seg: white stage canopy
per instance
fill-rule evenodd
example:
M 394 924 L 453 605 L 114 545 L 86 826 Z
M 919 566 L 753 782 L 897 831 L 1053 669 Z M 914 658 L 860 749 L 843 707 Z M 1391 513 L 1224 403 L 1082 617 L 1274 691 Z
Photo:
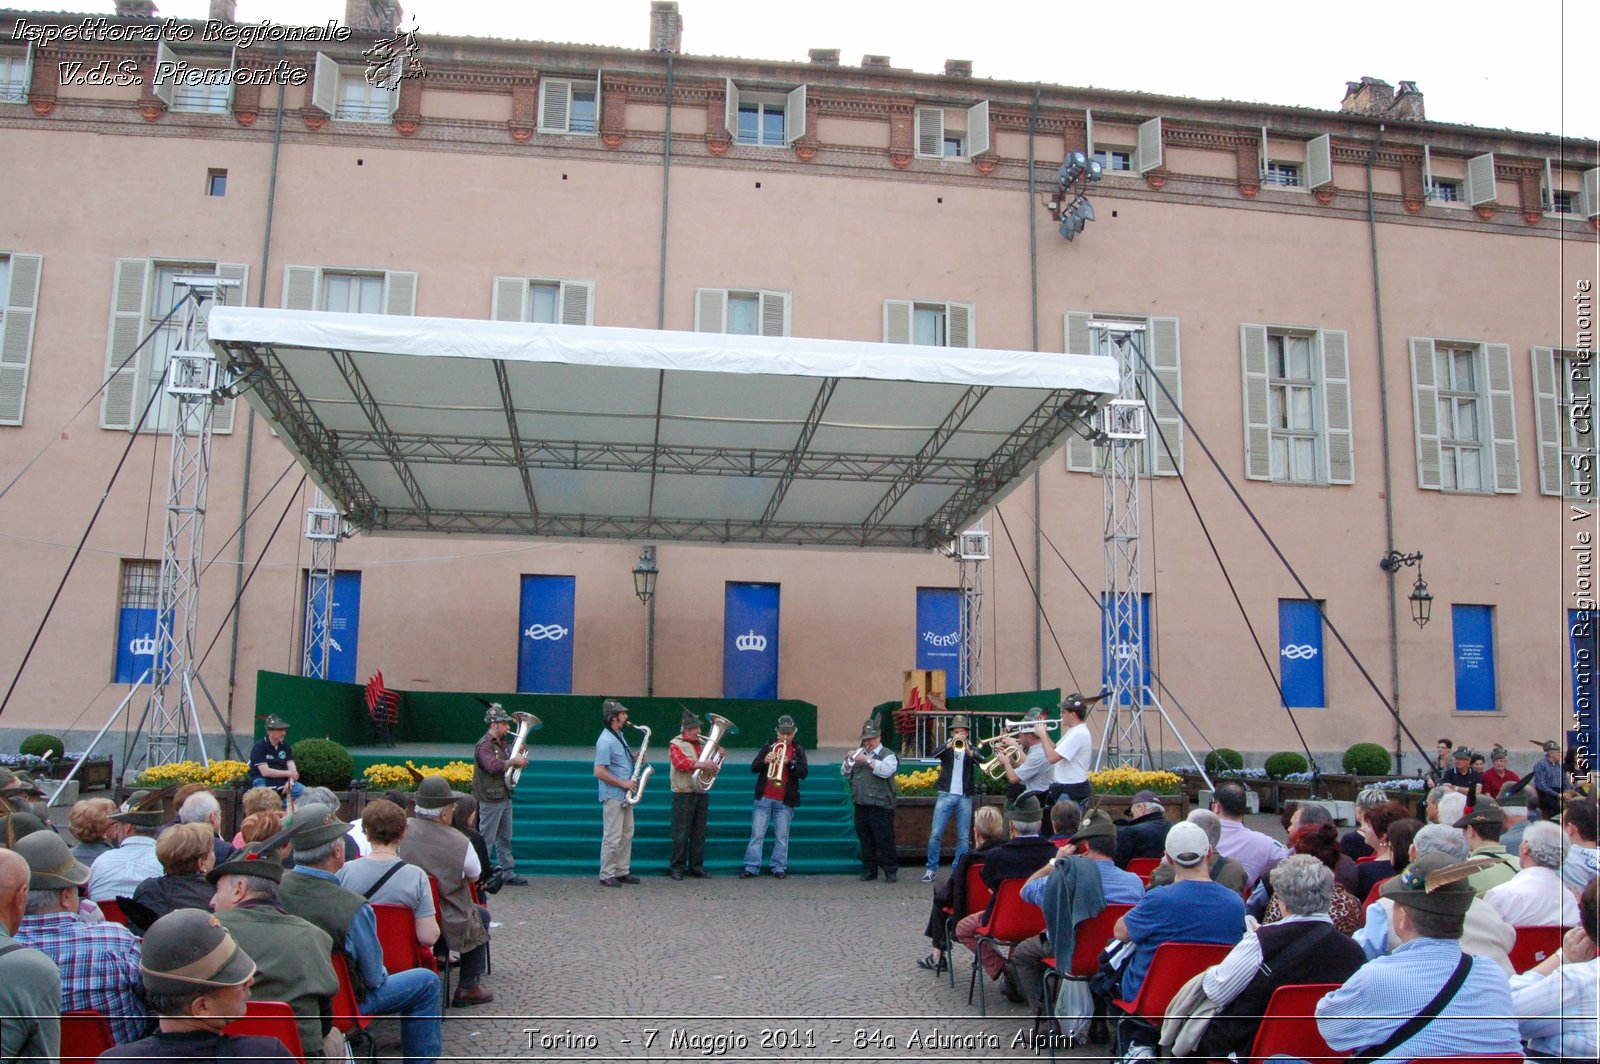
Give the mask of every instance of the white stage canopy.
M 915 549 L 942 546 L 1051 452 L 1082 417 L 1116 395 L 1117 363 L 1109 357 L 613 328 L 220 307 L 210 312 L 208 336 L 225 365 L 248 375 L 239 387 L 355 526 L 368 533 L 468 533 Z

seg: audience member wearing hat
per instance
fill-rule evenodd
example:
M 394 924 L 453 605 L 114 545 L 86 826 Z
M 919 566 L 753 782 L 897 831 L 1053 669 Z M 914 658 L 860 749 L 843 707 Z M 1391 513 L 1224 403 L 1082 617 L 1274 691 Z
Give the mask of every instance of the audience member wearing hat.
M 1560 744 L 1554 740 L 1533 741 L 1543 752 L 1544 756 L 1536 763 L 1530 773 L 1540 816 L 1546 819 L 1555 819 L 1561 815 L 1563 796 L 1570 790 L 1570 779 L 1562 763 L 1562 753 Z
M 248 759 L 249 787 L 270 787 L 279 791 L 288 785 L 291 797 L 298 799 L 305 789 L 298 781 L 299 776 L 290 745 L 286 742 L 288 723 L 276 714 L 269 714 L 265 722 L 264 737 L 254 743 Z
M 1494 798 L 1499 798 L 1504 787 L 1518 783 L 1520 777 L 1508 768 L 1508 751 L 1497 743 L 1489 753 L 1490 767 L 1483 773 L 1482 792 Z
M 621 702 L 607 699 L 601 706 L 605 727 L 596 742 L 593 773 L 597 779 L 598 800 L 602 809 L 602 831 L 599 877 L 600 885 L 613 888 L 641 882 L 631 871 L 635 792 L 644 786 L 652 769 L 646 765 L 637 783 L 633 778 L 635 756 L 622 731 L 628 724 L 629 710 Z
M 341 885 L 337 874 L 345 865 L 344 839 L 351 826 L 335 818 L 333 807 L 321 805 L 299 806 L 288 824 L 293 833 L 295 866 L 283 874 L 278 901 L 287 912 L 301 917 L 327 933 L 338 951 L 344 954 L 362 1015 L 400 1015 L 402 1055 L 407 1064 L 431 1064 L 441 1052 L 442 1028 L 437 1006 L 440 992 L 439 975 L 422 967 L 391 973 L 386 971 L 374 910 L 365 898 Z
M 1137 858 L 1154 858 L 1159 860 L 1163 856 L 1165 839 L 1172 822 L 1167 819 L 1160 797 L 1150 790 L 1141 790 L 1133 795 L 1128 811 L 1128 817 L 1117 821 L 1117 852 L 1115 856 L 1117 866 L 1126 869 L 1130 861 Z
M 1057 847 L 1042 834 L 1043 811 L 1037 795 L 1026 794 L 1007 810 L 1010 837 L 1005 843 L 991 851 L 982 866 L 981 878 L 991 891 L 998 891 L 1000 883 L 1007 879 L 1025 880 L 1057 854 Z M 957 925 L 955 938 L 970 950 L 976 951 L 977 928 L 983 924 L 988 912 L 968 914 Z M 984 966 L 989 978 L 999 979 L 1007 959 L 994 950 L 986 949 L 983 955 Z M 1022 999 L 1020 988 L 1012 987 L 1007 995 Z
M 99 1060 L 130 1060 L 143 1059 L 291 1061 L 295 1059 L 277 1038 L 264 1036 L 232 1036 L 221 1034 L 226 1025 L 243 1016 L 257 967 L 209 911 L 186 909 L 173 912 L 154 923 L 143 940 L 140 966 L 147 1000 L 159 1017 L 159 1031 L 150 1037 L 106 1051 Z
M 1511 978 L 1512 1014 L 1517 1019 L 1520 1033 L 1527 1041 L 1528 1059 L 1594 1060 L 1600 1046 L 1600 961 L 1596 955 L 1600 932 L 1596 922 L 1600 914 L 1600 880 L 1591 880 L 1582 892 L 1580 925 L 1569 928 L 1564 937 L 1562 949 L 1531 969 Z
M 0 849 L 0 1057 L 10 1060 L 52 1062 L 59 1058 L 61 996 L 60 973 L 53 961 L 38 950 L 23 946 L 12 939 L 25 917 L 32 872 L 26 859 L 9 849 Z
M 1453 765 L 1442 773 L 1439 780 L 1439 785 L 1446 786 L 1463 793 L 1474 792 L 1483 785 L 1481 772 L 1473 770 L 1471 766 L 1473 751 L 1465 746 L 1459 746 L 1452 753 Z
M 869 719 L 863 724 L 860 748 L 842 764 L 842 774 L 849 780 L 854 806 L 854 822 L 862 860 L 861 881 L 877 880 L 880 870 L 888 883 L 897 880 L 898 861 L 894 831 L 895 778 L 898 768 L 897 756 L 882 744 L 880 730 L 875 720 Z
M 1189 812 L 1186 821 L 1199 827 L 1206 835 L 1212 849 L 1206 863 L 1208 875 L 1211 880 L 1235 892 L 1243 898 L 1248 898 L 1251 892 L 1245 867 L 1238 861 L 1224 857 L 1215 851 L 1222 835 L 1222 819 L 1210 810 L 1197 808 Z M 1162 861 L 1151 872 L 1147 881 L 1147 891 L 1170 885 L 1174 880 L 1175 865 L 1167 859 L 1163 842 Z
M 513 720 L 500 703 L 490 702 L 485 713 L 486 732 L 475 745 L 471 794 L 478 803 L 480 827 L 486 843 L 492 849 L 492 859 L 503 872 L 500 882 L 525 886 L 527 879 L 517 874 L 513 843 L 512 793 L 505 777 L 508 770 L 525 768 L 529 760 L 525 753 L 511 757 L 513 742 L 508 738 Z
M 1062 700 L 1060 708 L 1063 731 L 1060 740 L 1047 747 L 1047 759 L 1052 766 L 1052 780 L 1047 790 L 1045 803 L 1047 810 L 1062 797 L 1070 798 L 1082 808 L 1092 793 L 1089 777 L 1093 754 L 1093 740 L 1086 722 L 1093 705 L 1101 696 L 1087 698 L 1074 691 Z
M 165 873 L 142 882 L 123 906 L 129 928 L 139 935 L 144 935 L 157 919 L 179 909 L 208 909 L 215 890 L 205 876 L 216 863 L 211 825 L 202 821 L 169 827 L 157 840 L 156 853 Z
M 0 847 L 8 848 L 15 845 L 17 841 L 33 833 L 51 830 L 43 819 L 31 812 L 18 810 L 0 813 Z
M 465 795 L 453 791 L 442 775 L 428 775 L 418 786 L 414 801 L 414 814 L 408 821 L 397 851 L 400 857 L 433 876 L 438 882 L 440 910 L 438 917 L 450 949 L 461 954 L 460 982 L 451 1004 L 462 1007 L 492 1002 L 494 995 L 479 983 L 487 964 L 488 933 L 469 886 L 483 871 L 468 837 L 453 827 L 457 801 Z
M 1041 708 L 1035 707 L 1028 710 L 1022 718 L 1025 727 L 1016 734 L 1015 741 L 1023 755 L 1019 764 L 1012 764 L 1009 758 L 1002 762 L 1008 783 L 1006 797 L 1008 803 L 1015 803 L 1023 794 L 1037 794 L 1042 807 L 1047 801 L 1049 788 L 1054 778 L 1052 759 L 1059 759 L 1054 742 L 1046 728 L 1045 711 Z
M 61 1009 L 95 1009 L 107 1017 L 115 1040 L 120 1044 L 143 1037 L 149 1026 L 149 1014 L 142 1000 L 139 970 L 140 941 L 122 925 L 108 921 L 84 922 L 79 914 L 82 887 L 90 880 L 90 869 L 72 857 L 65 841 L 53 832 L 37 832 L 17 842 L 16 852 L 28 863 L 30 874 L 27 912 L 14 936 L 17 941 L 39 950 L 54 961 L 60 973 Z
M 952 814 L 956 816 L 956 847 L 952 863 L 959 862 L 969 849 L 973 811 L 973 796 L 976 790 L 975 766 L 978 760 L 970 739 L 970 724 L 966 715 L 958 714 L 950 718 L 948 726 L 948 740 L 934 756 L 940 762 L 936 785 L 936 798 L 927 846 L 927 860 L 922 882 L 931 882 L 937 873 L 944 836 Z
M 116 842 L 116 849 L 100 856 L 95 860 L 87 887 L 88 897 L 95 902 L 133 896 L 138 885 L 146 879 L 162 875 L 163 870 L 155 851 L 156 837 L 165 820 L 163 791 L 137 791 L 130 795 L 120 808 L 109 817 L 114 826 L 108 837 Z
M 699 716 L 685 709 L 680 720 L 680 733 L 668 742 L 671 799 L 670 822 L 671 847 L 669 873 L 673 881 L 681 881 L 686 874 L 696 878 L 706 878 L 708 874 L 704 867 L 704 856 L 709 794 L 694 783 L 696 772 L 711 778 L 720 770 L 720 761 L 704 757 L 706 742 L 701 736 L 702 721 Z
M 1473 1057 L 1521 1053 L 1521 1044 L 1511 1012 L 1510 992 L 1504 975 L 1491 960 L 1463 954 L 1460 941 L 1467 912 L 1477 896 L 1465 879 L 1477 862 L 1458 863 L 1444 853 L 1424 853 L 1381 888 L 1381 896 L 1393 902 L 1392 933 L 1402 944 L 1393 953 L 1370 960 L 1339 988 L 1322 998 L 1315 1008 L 1319 1031 L 1327 1045 L 1339 1052 L 1369 1053 L 1385 1061 L 1432 1057 Z M 1394 1037 L 1407 1022 L 1444 997 L 1436 1018 L 1408 1038 L 1397 1041 Z
M 1504 829 L 1504 817 L 1501 807 L 1492 799 L 1480 795 L 1472 810 L 1453 821 L 1453 826 L 1462 830 L 1468 843 L 1471 858 L 1492 858 L 1492 863 L 1472 874 L 1468 881 L 1480 898 L 1490 889 L 1509 882 L 1520 869 L 1516 856 L 1508 853 L 1499 841 Z
M 307 1057 L 320 1055 L 325 1033 L 322 1018 L 339 984 L 330 958 L 335 943 L 327 933 L 302 918 L 283 911 L 277 899 L 284 870 L 275 856 L 276 840 L 252 844 L 215 867 L 206 876 L 217 887 L 213 903 L 217 919 L 258 968 L 249 994 L 252 1000 L 284 1001 L 292 1007 Z
M 774 842 L 768 866 L 776 879 L 787 876 L 790 824 L 801 797 L 800 781 L 808 775 L 809 768 L 806 753 L 797 739 L 797 724 L 790 715 L 784 714 L 776 721 L 774 738 L 768 740 L 752 758 L 751 769 L 756 776 L 752 812 L 751 836 L 744 855 L 740 879 L 754 878 L 760 872 L 768 825 L 773 826 Z

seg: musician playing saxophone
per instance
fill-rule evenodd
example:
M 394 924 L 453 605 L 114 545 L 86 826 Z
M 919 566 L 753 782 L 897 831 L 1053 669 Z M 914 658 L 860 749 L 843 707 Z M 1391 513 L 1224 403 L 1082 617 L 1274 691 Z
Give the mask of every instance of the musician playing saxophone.
M 623 883 L 637 884 L 641 881 L 631 873 L 631 852 L 634 829 L 633 805 L 624 801 L 637 787 L 633 778 L 634 754 L 622 733 L 628 722 L 628 709 L 617 701 L 606 700 L 602 710 L 606 726 L 596 742 L 594 774 L 598 781 L 598 798 L 602 806 L 603 830 L 601 849 L 600 885 L 619 888 Z
M 776 722 L 775 737 L 764 745 L 751 762 L 751 769 L 756 776 L 751 835 L 744 857 L 740 879 L 755 878 L 760 872 L 768 825 L 772 824 L 775 840 L 769 864 L 772 875 L 779 880 L 786 877 L 791 820 L 800 801 L 800 782 L 808 773 L 807 755 L 797 742 L 797 727 L 792 717 L 785 713 Z
M 715 776 L 721 764 L 704 758 L 705 743 L 701 736 L 702 722 L 698 716 L 685 709 L 681 723 L 681 733 L 667 745 L 671 770 L 671 836 L 672 842 L 670 876 L 675 881 L 681 881 L 685 875 L 695 878 L 709 878 L 704 866 L 704 857 L 709 793 L 694 786 L 693 778 L 696 771 Z
M 859 878 L 863 881 L 876 880 L 881 869 L 885 882 L 896 882 L 898 862 L 894 832 L 895 778 L 898 768 L 897 756 L 882 744 L 880 729 L 874 720 L 869 719 L 861 731 L 861 745 L 842 765 L 843 775 L 849 780 L 854 804 L 855 827 L 860 847 L 863 869 Z
M 935 756 L 940 765 L 936 785 L 936 797 L 927 849 L 927 862 L 922 882 L 930 882 L 935 878 L 941 854 L 943 837 L 952 813 L 956 816 L 956 847 L 951 867 L 957 866 L 968 851 L 973 817 L 973 796 L 975 789 L 975 759 L 970 742 L 970 723 L 966 715 L 957 714 L 950 719 L 948 731 L 949 739 Z
M 479 805 L 479 828 L 492 854 L 493 863 L 505 872 L 502 882 L 524 886 L 528 879 L 517 874 L 512 846 L 512 795 L 504 777 L 508 768 L 524 768 L 529 760 L 523 753 L 512 759 L 509 737 L 511 718 L 500 703 L 490 703 L 485 715 L 488 731 L 475 746 L 473 778 L 470 792 Z

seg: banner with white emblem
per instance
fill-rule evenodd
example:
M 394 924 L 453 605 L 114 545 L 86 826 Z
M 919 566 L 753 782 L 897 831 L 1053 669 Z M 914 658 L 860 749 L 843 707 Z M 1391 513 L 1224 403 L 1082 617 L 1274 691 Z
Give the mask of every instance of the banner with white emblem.
M 571 694 L 573 680 L 573 633 L 575 613 L 575 576 L 523 575 L 521 586 L 518 646 L 518 692 Z
M 723 698 L 778 699 L 778 669 L 780 584 L 727 582 L 725 594 Z
M 957 696 L 965 693 L 962 669 L 964 656 L 960 630 L 961 594 L 959 589 L 919 587 L 916 594 L 916 668 L 922 670 L 940 669 L 945 671 L 948 695 Z
M 1321 708 L 1326 706 L 1325 673 L 1323 658 L 1323 621 L 1315 600 L 1279 600 L 1280 660 L 1280 681 L 1287 706 L 1291 708 Z

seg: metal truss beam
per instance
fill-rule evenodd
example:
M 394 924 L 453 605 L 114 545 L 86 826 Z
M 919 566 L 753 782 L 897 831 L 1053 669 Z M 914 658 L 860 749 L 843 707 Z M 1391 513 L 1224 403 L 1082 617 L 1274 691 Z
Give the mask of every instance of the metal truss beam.
M 530 514 L 538 514 L 538 508 L 526 454 L 521 438 L 507 372 L 503 362 L 497 360 L 494 364 L 496 379 L 506 417 L 513 459 L 521 475 Z
M 870 527 L 882 522 L 910 489 L 922 479 L 922 473 L 948 441 L 968 418 L 990 391 L 988 387 L 969 387 L 937 426 L 904 471 L 893 483 L 862 523 L 863 527 Z
M 775 520 L 786 494 L 800 470 L 809 450 L 810 444 L 820 425 L 822 416 L 838 385 L 838 378 L 827 378 L 819 388 L 805 422 L 787 461 L 782 477 L 776 486 L 761 519 L 761 523 L 768 524 Z
M 373 428 L 396 475 L 416 509 L 426 512 L 430 507 L 413 474 L 394 442 L 394 434 L 390 428 L 378 402 L 373 395 L 351 353 L 346 351 L 331 351 L 332 359 L 360 408 Z

